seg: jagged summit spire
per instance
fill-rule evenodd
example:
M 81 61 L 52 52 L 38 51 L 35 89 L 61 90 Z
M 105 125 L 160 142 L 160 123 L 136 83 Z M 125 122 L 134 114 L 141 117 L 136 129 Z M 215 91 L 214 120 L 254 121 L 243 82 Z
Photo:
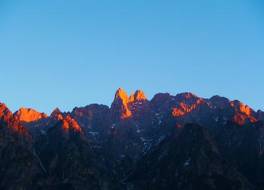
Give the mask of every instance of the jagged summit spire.
M 115 94 L 115 98 L 111 106 L 112 111 L 117 118 L 126 119 L 131 117 L 132 115 L 131 105 L 134 103 L 147 100 L 147 99 L 143 91 L 142 90 L 138 90 L 130 95 L 129 98 L 126 92 L 126 91 L 119 87 Z
M 130 103 L 136 101 L 142 101 L 147 100 L 147 99 L 143 91 L 141 90 L 137 90 L 129 96 L 127 95 L 126 91 L 122 88 L 118 88 L 118 89 L 115 94 L 115 101 L 116 99 L 120 99 L 125 103 Z
M 128 102 L 128 96 L 125 90 L 121 88 L 118 88 L 118 89 L 115 94 L 115 100 L 119 99 L 123 101 L 124 103 Z
M 147 100 L 147 99 L 143 91 L 141 90 L 136 90 L 136 92 L 131 94 L 131 96 L 129 98 L 129 102 L 139 101 L 143 101 Z
M 113 102 L 111 106 L 111 108 L 113 111 L 115 116 L 122 119 L 129 118 L 132 114 L 128 107 L 129 98 L 126 92 L 121 88 L 119 88 L 116 92 L 114 101 Z
M 142 100 L 146 100 L 147 99 L 144 92 L 141 90 L 137 90 L 135 93 L 135 97 L 138 99 Z

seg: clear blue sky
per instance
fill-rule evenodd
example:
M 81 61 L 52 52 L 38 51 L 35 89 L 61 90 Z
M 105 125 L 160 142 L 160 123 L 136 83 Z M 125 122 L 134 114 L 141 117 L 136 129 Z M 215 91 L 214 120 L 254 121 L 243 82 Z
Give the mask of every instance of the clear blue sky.
M 47 0 L 43 1 L 29 0 L 0 0 L 0 54 L 1 82 L 0 101 L 4 102 L 14 111 L 22 106 L 32 107 L 49 113 L 53 108 L 58 107 L 66 111 L 70 110 L 75 106 L 83 106 L 95 102 L 110 105 L 116 89 L 121 86 L 129 92 L 136 89 L 143 89 L 150 99 L 156 92 L 169 92 L 173 94 L 186 91 L 190 91 L 200 96 L 207 97 L 217 94 L 233 99 L 238 99 L 257 109 L 264 109 L 264 0 L 258 0 L 132 0 Z

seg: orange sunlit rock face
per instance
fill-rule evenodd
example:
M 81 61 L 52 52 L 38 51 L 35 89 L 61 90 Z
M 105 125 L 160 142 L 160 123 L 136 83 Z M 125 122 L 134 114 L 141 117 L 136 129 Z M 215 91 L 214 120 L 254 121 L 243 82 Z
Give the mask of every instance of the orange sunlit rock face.
M 116 93 L 114 101 L 111 107 L 112 107 L 113 110 L 119 110 L 118 113 L 120 118 L 123 119 L 127 119 L 131 117 L 132 117 L 132 108 L 134 103 L 142 102 L 147 100 L 147 99 L 143 91 L 142 90 L 138 90 L 134 93 L 130 94 L 132 95 L 128 97 L 127 93 L 121 88 L 119 88 Z
M 115 96 L 115 100 L 121 100 L 124 104 L 128 102 L 129 99 L 127 93 L 121 88 L 119 88 L 116 93 Z
M 247 123 L 247 122 L 251 122 L 252 123 L 257 121 L 257 119 L 252 115 L 253 111 L 250 107 L 238 101 L 232 101 L 230 102 L 231 108 L 232 106 L 235 110 L 235 113 L 233 119 L 234 122 L 240 125 L 243 125 Z
M 66 115 L 61 112 L 59 108 L 57 108 L 51 113 L 50 117 L 55 120 L 61 121 L 62 125 L 61 123 L 61 128 L 66 132 L 70 131 L 71 130 L 76 131 L 74 132 L 82 133 L 82 129 L 76 120 L 72 118 L 69 114 Z
M 250 116 L 252 113 L 252 109 L 248 106 L 240 102 L 236 101 L 231 101 L 230 103 L 231 107 L 235 108 L 236 110 L 248 116 Z
M 28 131 L 22 126 L 21 126 L 20 122 L 7 107 L 5 104 L 1 103 L 0 104 L 0 120 L 4 122 L 11 131 L 18 133 L 21 135 L 27 136 L 29 137 Z
M 121 108 L 122 112 L 120 117 L 122 118 L 120 119 L 126 119 L 132 117 L 132 108 L 134 103 L 139 102 L 147 101 L 147 99 L 143 91 L 142 90 L 138 90 L 134 93 L 133 93 L 128 97 L 126 92 L 123 89 L 119 88 L 116 94 L 116 98 L 118 98 L 120 99 L 122 103 Z
M 172 113 L 173 117 L 177 117 L 184 116 L 186 113 L 182 110 L 178 108 L 172 108 Z
M 131 117 L 132 115 L 131 111 L 127 108 L 125 108 L 124 111 L 121 116 L 121 119 L 126 119 Z
M 198 106 L 204 103 L 205 102 L 201 99 L 197 99 L 197 101 L 193 104 L 189 104 L 189 105 L 183 102 L 179 103 L 179 106 L 172 108 L 172 116 L 175 117 L 180 117 L 185 115 L 191 112 L 196 109 L 197 109 Z
M 15 132 L 20 134 L 21 135 L 28 136 L 29 138 L 29 134 L 27 130 L 27 129 L 18 123 L 14 122 L 13 124 L 12 122 L 12 130 L 15 131 Z
M 250 116 L 252 112 L 251 108 L 246 105 L 242 104 L 240 104 L 240 111 L 248 116 Z
M 120 115 L 121 119 L 125 119 L 131 117 L 132 115 L 132 114 L 128 107 L 129 99 L 128 95 L 127 94 L 123 89 L 119 88 L 116 93 L 115 95 L 115 99 L 114 101 L 117 105 L 118 106 L 120 107 L 121 111 Z
M 143 101 L 147 100 L 147 99 L 143 91 L 141 90 L 137 90 L 134 94 L 133 92 L 129 98 L 129 103 L 131 103 L 137 101 Z
M 82 130 L 80 126 L 79 125 L 76 120 L 75 120 L 69 115 L 66 116 L 66 117 L 62 119 L 62 127 L 64 131 L 70 131 L 68 130 L 72 129 L 76 132 L 82 132 Z
M 257 122 L 257 119 L 255 117 L 246 115 L 241 113 L 236 113 L 233 118 L 233 121 L 239 125 L 241 125 L 241 126 L 247 123 L 247 122 L 251 122 L 252 123 Z
M 23 108 L 19 109 L 15 114 L 14 113 L 15 117 L 17 117 L 19 121 L 24 122 L 32 122 L 45 118 L 49 117 L 46 114 L 37 112 L 36 110 L 28 108 Z
M 0 103 L 0 119 L 6 122 L 11 119 L 12 115 L 13 116 L 12 112 L 8 109 L 6 105 L 2 103 Z

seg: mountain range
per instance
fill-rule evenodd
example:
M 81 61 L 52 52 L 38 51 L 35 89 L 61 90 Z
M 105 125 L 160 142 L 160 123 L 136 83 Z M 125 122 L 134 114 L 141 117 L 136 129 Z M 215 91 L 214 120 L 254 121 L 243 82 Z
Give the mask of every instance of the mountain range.
M 119 88 L 110 107 L 105 105 L 95 104 L 75 108 L 70 112 L 63 112 L 57 108 L 49 115 L 30 108 L 22 108 L 12 113 L 5 104 L 0 103 L 0 189 L 11 190 L 40 190 L 44 189 L 59 190 L 154 190 L 223 190 L 260 190 L 264 189 L 264 111 L 255 111 L 245 104 L 237 100 L 232 101 L 224 97 L 214 96 L 208 99 L 199 97 L 191 93 L 182 93 L 174 96 L 167 93 L 158 93 L 149 101 L 142 90 L 138 90 L 129 96 L 123 89 Z

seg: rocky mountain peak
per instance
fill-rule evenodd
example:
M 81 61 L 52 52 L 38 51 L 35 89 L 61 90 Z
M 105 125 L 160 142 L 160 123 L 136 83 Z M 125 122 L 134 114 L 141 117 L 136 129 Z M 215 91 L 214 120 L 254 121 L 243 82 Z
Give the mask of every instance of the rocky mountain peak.
M 134 103 L 145 101 L 147 100 L 147 99 L 143 91 L 142 90 L 138 90 L 134 93 L 133 93 L 128 97 L 127 93 L 121 88 L 119 88 L 116 93 L 115 96 L 115 98 L 112 104 L 111 109 L 114 116 L 116 118 L 126 119 L 131 117 L 132 115 L 133 110 L 136 111 L 133 108 Z
M 12 113 L 4 103 L 0 103 L 0 119 L 6 122 L 9 120 L 10 120 L 10 118 L 14 115 Z
M 55 108 L 52 112 L 50 116 L 50 117 L 55 119 L 58 120 L 62 120 L 63 118 L 63 114 L 59 108 Z
M 70 115 L 66 115 L 61 121 L 62 121 L 62 127 L 64 131 L 67 131 L 72 130 L 76 132 L 82 132 L 82 129 L 81 128 L 75 119 L 73 119 Z
M 15 117 L 14 116 L 14 115 L 5 104 L 1 103 L 0 104 L 0 122 L 1 126 L 2 124 L 7 127 L 6 129 L 9 131 L 15 132 L 17 134 L 28 136 L 28 133 L 26 129 L 21 125 L 19 120 Z
M 129 100 L 129 98 L 125 90 L 121 88 L 120 88 L 116 91 L 115 96 L 115 100 L 113 101 L 122 101 L 122 103 L 126 104 Z
M 49 117 L 44 113 L 41 113 L 33 109 L 29 108 L 20 108 L 17 112 L 16 111 L 14 115 L 19 121 L 24 122 L 32 122 L 42 119 Z
M 134 93 L 131 93 L 133 94 L 129 97 L 129 101 L 130 103 L 138 101 L 143 101 L 147 100 L 147 99 L 143 91 L 142 90 L 138 90 Z
M 132 116 L 132 114 L 128 107 L 129 99 L 129 98 L 126 92 L 121 88 L 119 88 L 116 93 L 115 96 L 115 98 L 111 106 L 111 110 L 113 114 L 113 117 L 118 118 L 124 119 L 128 118 Z

